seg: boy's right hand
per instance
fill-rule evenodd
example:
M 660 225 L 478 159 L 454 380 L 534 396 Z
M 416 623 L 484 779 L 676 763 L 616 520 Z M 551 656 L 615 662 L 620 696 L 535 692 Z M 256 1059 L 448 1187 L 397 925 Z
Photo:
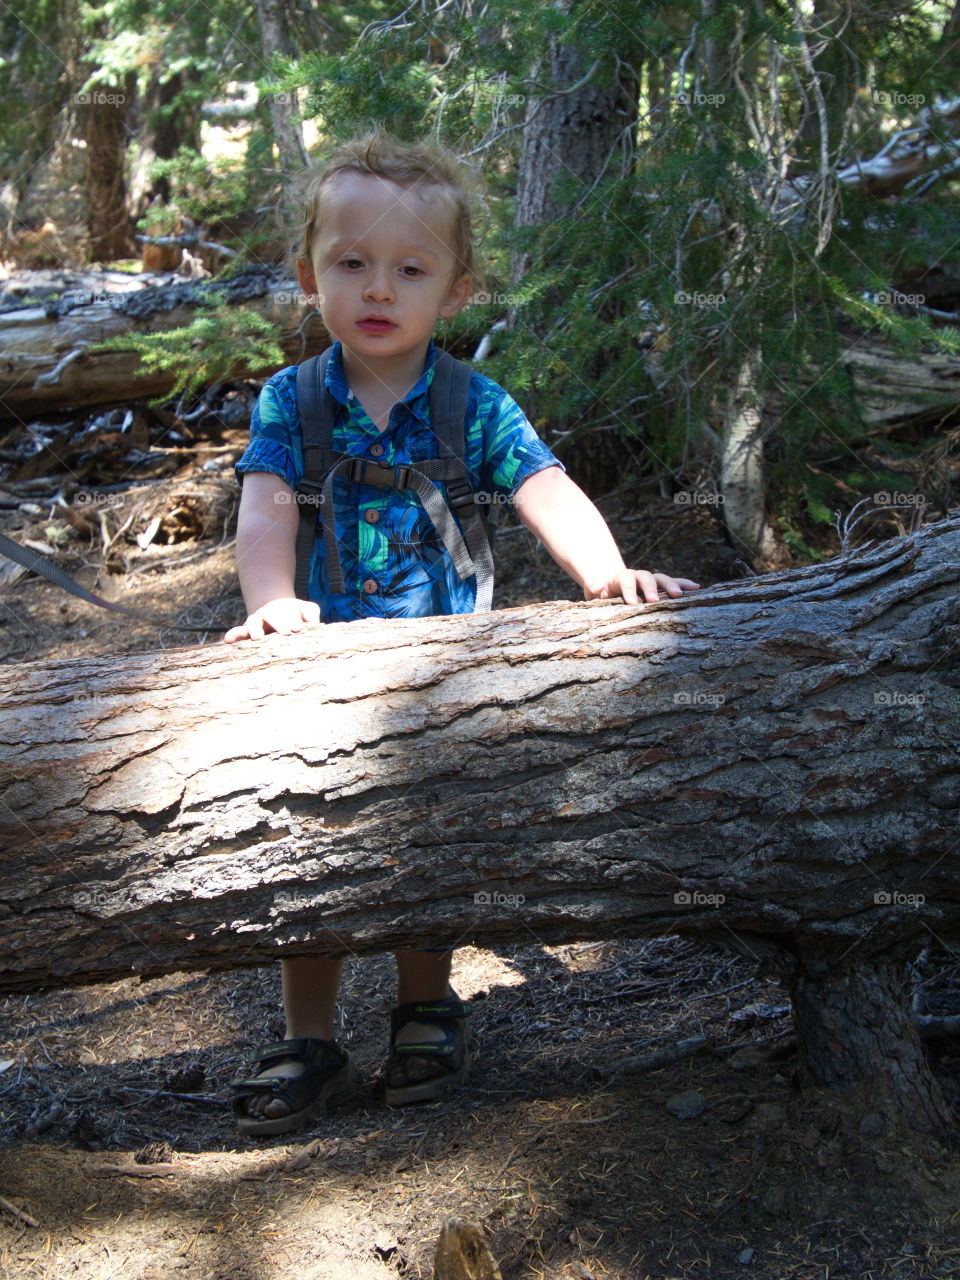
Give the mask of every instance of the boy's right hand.
M 280 597 L 267 603 L 249 615 L 244 623 L 228 630 L 223 638 L 225 644 L 245 639 L 262 639 L 268 630 L 284 635 L 299 631 L 306 625 L 320 625 L 320 609 L 317 603 L 292 597 Z

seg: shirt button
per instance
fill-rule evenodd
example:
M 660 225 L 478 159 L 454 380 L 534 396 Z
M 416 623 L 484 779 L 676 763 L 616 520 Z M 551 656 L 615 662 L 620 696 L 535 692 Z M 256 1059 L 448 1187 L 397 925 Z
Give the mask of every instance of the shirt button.
M 363 584 L 363 591 L 368 594 L 375 594 L 379 589 L 378 583 L 372 579 L 366 579 Z
M 385 450 L 383 444 L 376 443 L 370 446 L 369 452 L 371 456 L 378 458 L 384 454 Z
M 376 509 L 367 509 L 364 514 L 364 518 L 368 524 L 373 524 L 377 523 L 380 517 L 380 512 Z

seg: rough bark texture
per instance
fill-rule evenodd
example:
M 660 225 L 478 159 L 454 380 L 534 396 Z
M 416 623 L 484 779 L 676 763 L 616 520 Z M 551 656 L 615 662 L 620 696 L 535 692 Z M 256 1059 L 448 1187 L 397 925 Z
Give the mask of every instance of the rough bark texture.
M 81 108 L 86 146 L 86 187 L 87 223 L 90 240 L 90 254 L 92 262 L 105 262 L 136 255 L 129 212 L 127 208 L 124 170 L 127 138 L 125 120 L 133 89 L 133 78 L 128 76 L 122 86 L 107 84 L 95 86 L 87 95 L 89 101 Z
M 89 348 L 114 335 L 130 331 L 153 332 L 187 325 L 194 319 L 197 302 L 213 290 L 226 290 L 230 300 L 275 319 L 284 356 L 293 364 L 323 349 L 329 341 L 319 318 L 303 300 L 298 285 L 264 269 L 253 268 L 224 282 L 194 283 L 175 275 L 129 276 L 112 272 L 67 273 L 58 294 L 42 306 L 32 305 L 0 312 L 0 418 L 18 419 L 59 409 L 118 402 L 132 394 L 143 399 L 170 390 L 176 381 L 173 372 L 141 374 L 139 357 L 132 351 L 93 352 Z M 252 372 L 238 366 L 236 377 Z
M 901 964 L 883 958 L 864 964 L 853 958 L 826 954 L 798 968 L 788 979 L 798 1040 L 804 1047 L 803 1066 L 806 1077 L 818 1085 L 853 1086 L 864 1080 L 876 1081 L 879 1094 L 902 1099 L 905 1111 L 914 1118 L 915 1127 L 932 1132 L 952 1123 L 950 1108 L 935 1077 L 926 1068 L 918 1028 L 912 1012 L 908 970 Z
M 554 42 L 545 63 L 532 77 L 555 88 L 552 96 L 527 98 L 521 153 L 519 161 L 515 221 L 516 227 L 541 226 L 546 228 L 565 211 L 557 196 L 557 178 L 576 179 L 585 193 L 611 161 L 619 147 L 624 156 L 632 154 L 633 140 L 630 130 L 636 119 L 638 86 L 626 63 L 610 84 L 599 85 L 596 72 L 588 79 L 592 61 L 578 44 Z M 534 259 L 548 261 L 556 255 L 547 245 L 539 254 L 516 254 L 511 266 L 511 279 L 516 283 L 527 274 Z M 576 12 L 576 5 L 565 1 L 556 7 Z
M 775 535 L 766 518 L 765 502 L 762 398 L 756 386 L 761 364 L 759 353 L 753 349 L 747 349 L 739 367 L 726 410 L 721 456 L 721 482 L 724 522 L 735 544 L 751 558 L 767 561 L 776 551 Z
M 474 616 L 338 625 L 234 647 L 216 645 L 125 657 L 26 664 L 0 675 L 3 880 L 0 991 L 28 991 L 138 974 L 262 964 L 282 953 L 372 952 L 400 947 L 682 933 L 724 943 L 790 969 L 813 1077 L 844 1079 L 878 1059 L 905 1016 L 886 983 L 877 983 L 870 1045 L 859 1048 L 858 998 L 843 994 L 848 972 L 859 992 L 872 965 L 911 958 L 928 940 L 960 934 L 956 653 L 960 639 L 960 518 L 819 566 L 732 583 L 657 606 L 555 603 Z M 806 995 L 827 959 L 835 1026 L 820 1035 Z M 933 1096 L 921 1062 L 909 1059 L 919 1095 Z M 930 1110 L 907 1101 L 911 1122 L 928 1127 Z
M 297 203 L 292 193 L 291 180 L 311 163 L 305 148 L 294 96 L 290 93 L 270 93 L 268 100 L 271 124 L 278 154 L 279 166 L 284 182 L 283 201 L 288 217 L 295 222 Z M 285 0 L 257 0 L 257 12 L 263 50 L 267 62 L 279 55 L 291 57 L 296 54 L 290 34 Z

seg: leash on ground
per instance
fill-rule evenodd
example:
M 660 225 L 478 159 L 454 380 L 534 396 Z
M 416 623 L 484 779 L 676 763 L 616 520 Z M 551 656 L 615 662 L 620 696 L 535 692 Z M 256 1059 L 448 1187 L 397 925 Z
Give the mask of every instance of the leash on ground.
M 35 550 L 22 546 L 0 532 L 0 554 L 44 578 L 82 600 L 115 613 L 119 613 L 140 621 L 159 627 L 195 632 L 222 631 L 223 626 L 186 624 L 156 617 L 138 609 L 133 609 L 105 599 L 86 589 L 54 562 Z

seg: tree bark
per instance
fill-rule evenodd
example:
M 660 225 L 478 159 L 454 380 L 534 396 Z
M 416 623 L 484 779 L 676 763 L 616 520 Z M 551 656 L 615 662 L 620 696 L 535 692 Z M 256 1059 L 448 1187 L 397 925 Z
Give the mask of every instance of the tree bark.
M 287 93 L 274 93 L 269 96 L 269 112 L 283 185 L 282 201 L 288 219 L 292 221 L 296 213 L 296 205 L 293 195 L 292 181 L 309 163 L 293 94 Z M 278 55 L 293 56 L 295 52 L 290 34 L 285 0 L 257 0 L 257 12 L 264 54 L 268 62 Z
M 734 385 L 728 393 L 721 452 L 721 482 L 724 522 L 734 542 L 751 560 L 768 561 L 776 554 L 776 539 L 766 517 L 766 494 L 764 478 L 764 465 L 762 400 L 757 384 L 761 360 L 756 348 L 747 348 L 737 371 Z
M 200 80 L 197 68 L 191 65 L 161 78 L 161 68 L 155 68 L 143 97 L 135 103 L 136 120 L 135 127 L 136 150 L 133 157 L 129 201 L 134 220 L 140 218 L 151 204 L 168 204 L 172 198 L 169 176 L 150 177 L 147 170 L 156 159 L 173 159 L 181 147 L 199 152 L 202 146 L 200 105 L 188 94 L 189 87 Z
M 944 1112 L 924 1060 L 907 1042 L 887 1070 L 879 1064 L 904 1034 L 905 1007 L 891 975 L 930 940 L 960 935 L 960 879 L 957 648 L 960 631 L 960 518 L 820 565 L 727 584 L 660 606 L 563 602 L 473 616 L 341 624 L 237 646 L 215 645 L 131 656 L 24 664 L 0 674 L 3 878 L 0 991 L 27 991 L 187 969 L 259 966 L 282 954 L 373 952 L 420 946 L 686 934 L 729 945 L 783 969 L 795 995 L 801 1055 L 812 1078 L 844 1082 L 863 1074 L 920 1129 Z
M 548 227 L 566 210 L 557 193 L 557 178 L 575 179 L 586 193 L 619 149 L 625 163 L 632 157 L 639 88 L 635 75 L 626 63 L 609 85 L 600 85 L 584 47 L 577 42 L 560 40 L 550 45 L 544 64 L 534 69 L 533 78 L 551 86 L 552 94 L 527 96 L 521 153 L 519 158 L 515 218 L 515 227 Z M 511 266 L 511 281 L 516 284 L 530 271 L 533 264 L 544 265 L 556 257 L 557 250 L 546 244 L 536 253 L 515 253 Z M 564 0 L 557 7 L 576 16 L 577 5 Z
M 127 77 L 123 85 L 98 84 L 86 94 L 88 101 L 81 107 L 86 147 L 86 202 L 91 261 L 97 263 L 137 256 L 126 198 L 125 166 L 127 137 L 125 123 L 134 81 L 132 75 Z
M 160 395 L 174 386 L 174 373 L 158 372 L 143 375 L 135 351 L 96 352 L 88 349 L 114 335 L 131 331 L 154 332 L 190 324 L 198 301 L 212 286 L 191 282 L 175 274 L 129 275 L 107 272 L 66 274 L 58 292 L 41 306 L 34 305 L 0 313 L 0 419 L 16 420 L 61 409 L 115 403 L 133 395 L 144 398 Z M 237 302 L 275 320 L 285 359 L 294 364 L 326 347 L 329 341 L 319 317 L 303 300 L 298 285 L 260 268 L 254 268 L 212 287 L 231 291 Z M 261 371 L 238 366 L 236 377 L 248 376 Z M 49 273 L 37 273 L 38 283 L 49 280 Z

